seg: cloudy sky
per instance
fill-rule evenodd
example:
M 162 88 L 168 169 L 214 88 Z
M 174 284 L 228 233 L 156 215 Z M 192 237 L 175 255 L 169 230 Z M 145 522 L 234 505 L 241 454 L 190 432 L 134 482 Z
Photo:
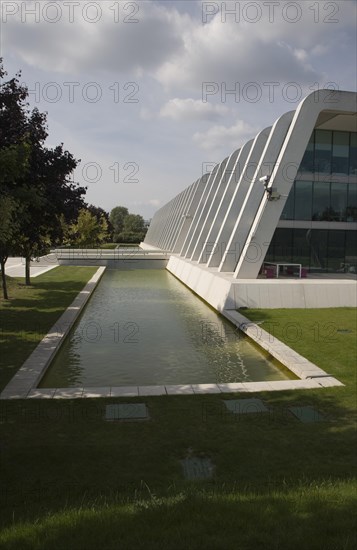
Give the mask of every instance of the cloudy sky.
M 1 0 L 1 55 L 10 77 L 21 68 L 23 81 L 29 88 L 31 105 L 48 112 L 49 133 L 48 147 L 63 142 L 65 146 L 81 163 L 74 176 L 76 181 L 88 186 L 87 201 L 108 211 L 116 205 L 123 205 L 149 219 L 158 208 L 265 127 L 271 125 L 280 114 L 293 109 L 308 92 L 324 87 L 356 91 L 356 0 L 318 1 L 243 1 L 239 2 L 161 1 L 49 1 L 26 2 Z

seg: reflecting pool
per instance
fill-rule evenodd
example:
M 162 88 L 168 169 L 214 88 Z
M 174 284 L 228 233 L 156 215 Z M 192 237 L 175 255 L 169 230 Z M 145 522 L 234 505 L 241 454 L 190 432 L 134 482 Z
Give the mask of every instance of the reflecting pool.
M 294 377 L 288 370 L 269 360 L 234 326 L 212 309 L 166 270 L 111 270 L 107 269 L 79 319 L 71 330 L 41 382 L 39 387 L 95 387 L 240 382 L 287 379 Z

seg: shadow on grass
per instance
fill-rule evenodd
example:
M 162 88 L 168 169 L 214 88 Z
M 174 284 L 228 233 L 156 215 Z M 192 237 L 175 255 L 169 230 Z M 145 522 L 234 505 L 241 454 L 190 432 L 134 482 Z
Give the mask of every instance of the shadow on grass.
M 55 282 L 44 282 L 32 285 L 28 287 L 30 291 L 39 292 L 35 297 L 26 298 L 25 296 L 20 298 L 11 298 L 2 312 L 7 312 L 11 309 L 31 308 L 31 311 L 40 311 L 57 307 L 67 304 L 68 305 L 84 287 L 83 282 L 63 281 L 61 283 Z
M 257 395 L 269 408 L 269 414 L 250 414 L 238 416 L 226 412 L 221 402 L 230 395 L 211 396 L 147 397 L 112 399 L 16 401 L 0 402 L 0 413 L 2 424 L 2 442 L 1 467 L 4 478 L 3 494 L 9 494 L 2 507 L 2 522 L 4 526 L 27 520 L 32 521 L 46 513 L 59 513 L 64 506 L 78 507 L 96 501 L 101 495 L 113 504 L 113 493 L 126 494 L 132 499 L 145 479 L 153 494 L 168 497 L 171 485 L 184 492 L 190 487 L 208 490 L 213 487 L 218 496 L 227 489 L 236 497 L 252 493 L 266 497 L 266 508 L 271 496 L 278 494 L 274 507 L 276 515 L 285 492 L 310 500 L 315 488 L 331 484 L 331 503 L 343 498 L 335 485 L 343 484 L 345 498 L 350 498 L 348 487 L 352 481 L 355 461 L 356 436 L 350 408 L 337 403 L 331 388 L 322 392 L 286 392 L 282 395 L 264 393 Z M 106 404 L 121 402 L 146 402 L 151 421 L 126 423 L 104 421 Z M 194 455 L 210 457 L 215 468 L 213 478 L 197 483 L 184 481 L 180 460 L 186 456 L 189 448 Z M 326 416 L 325 422 L 302 424 L 288 410 L 289 406 L 311 405 Z M 320 512 L 312 507 L 308 513 L 316 518 Z M 215 514 L 206 502 L 207 513 Z
M 142 500 L 134 504 L 118 505 L 104 504 L 65 510 L 32 524 L 16 525 L 6 530 L 0 538 L 1 547 L 5 549 L 44 550 L 49 548 L 56 550 L 82 548 L 88 550 L 102 548 L 113 550 L 120 548 L 181 550 L 222 549 L 238 548 L 236 549 L 293 550 L 302 546 L 310 550 L 355 549 L 356 539 L 352 492 L 345 486 L 336 485 L 335 487 L 317 487 L 282 493 L 260 494 L 225 494 L 224 490 L 213 493 L 206 492 L 180 492 L 171 497 Z

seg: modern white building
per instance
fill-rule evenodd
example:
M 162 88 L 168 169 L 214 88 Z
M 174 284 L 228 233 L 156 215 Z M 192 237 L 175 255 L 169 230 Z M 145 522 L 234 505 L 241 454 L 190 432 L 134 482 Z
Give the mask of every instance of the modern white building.
M 155 213 L 141 248 L 163 250 L 171 254 L 167 268 L 185 284 L 218 310 L 246 307 L 329 307 L 356 306 L 357 237 L 357 93 L 344 91 L 319 90 L 306 97 L 295 110 L 285 113 L 271 126 L 264 129 L 254 138 L 226 158 L 209 173 L 202 176 Z

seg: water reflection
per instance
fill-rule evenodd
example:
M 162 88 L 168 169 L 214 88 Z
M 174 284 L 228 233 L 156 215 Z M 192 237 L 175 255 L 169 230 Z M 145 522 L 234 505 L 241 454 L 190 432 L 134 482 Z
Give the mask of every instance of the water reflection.
M 41 387 L 110 386 L 168 384 L 217 383 L 283 379 L 289 377 L 288 372 L 279 369 L 254 347 L 237 329 L 208 306 L 165 270 L 135 270 L 129 271 L 107 270 L 82 315 L 71 331 L 41 383 Z

